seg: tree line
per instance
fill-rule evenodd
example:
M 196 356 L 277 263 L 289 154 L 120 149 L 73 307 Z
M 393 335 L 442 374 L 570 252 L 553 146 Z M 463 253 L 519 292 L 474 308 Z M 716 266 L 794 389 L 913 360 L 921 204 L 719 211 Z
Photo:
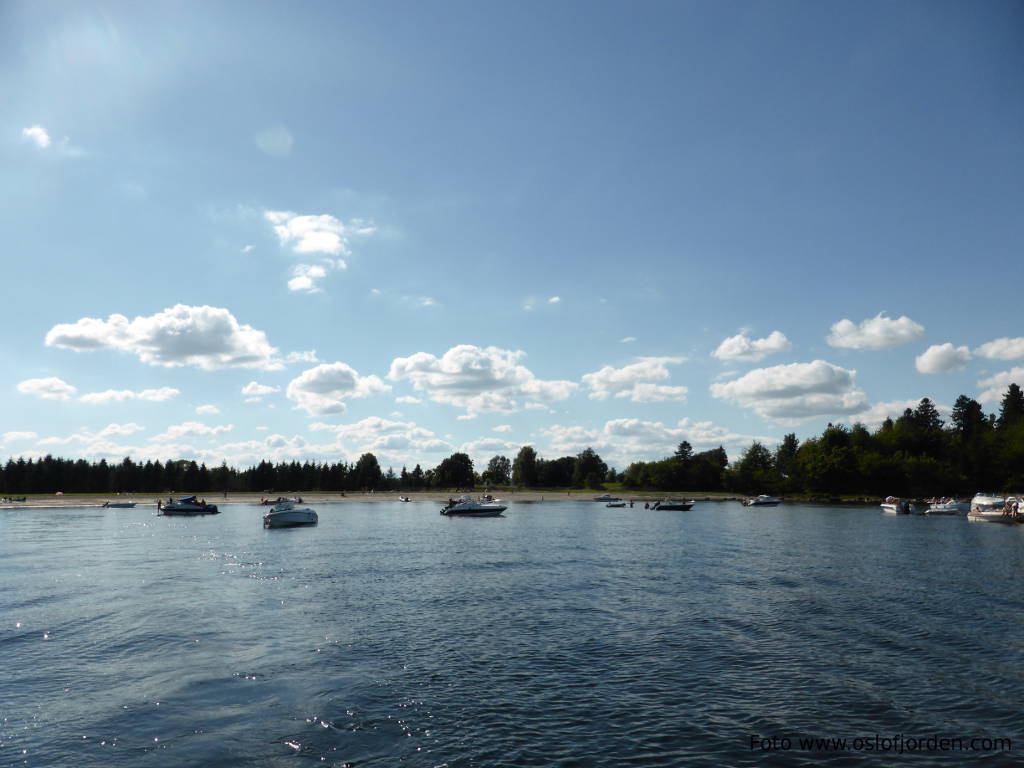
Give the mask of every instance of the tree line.
M 1024 491 L 1024 392 L 1012 383 L 1002 399 L 999 415 L 985 414 L 979 402 L 961 394 L 953 406 L 949 424 L 943 422 L 935 405 L 926 397 L 895 420 L 888 419 L 872 432 L 862 424 L 829 424 L 820 436 L 800 442 L 794 433 L 788 434 L 773 451 L 756 441 L 732 464 L 723 447 L 696 453 L 688 442 L 681 442 L 671 456 L 652 462 L 633 462 L 620 474 L 589 447 L 575 455 L 543 460 L 532 446 L 522 446 L 514 460 L 496 455 L 479 474 L 467 453 L 455 452 L 431 469 L 383 470 L 373 453 L 365 453 L 355 462 L 262 462 L 241 470 L 225 464 L 211 468 L 191 460 L 135 462 L 128 456 L 119 463 L 48 457 L 9 459 L 0 470 L 0 493 L 6 495 L 65 493 L 116 493 L 321 491 L 325 492 L 406 491 L 508 486 L 543 489 L 588 488 L 598 490 L 615 483 L 628 490 L 688 491 L 732 491 L 742 493 L 853 495 L 968 495 L 980 489 Z

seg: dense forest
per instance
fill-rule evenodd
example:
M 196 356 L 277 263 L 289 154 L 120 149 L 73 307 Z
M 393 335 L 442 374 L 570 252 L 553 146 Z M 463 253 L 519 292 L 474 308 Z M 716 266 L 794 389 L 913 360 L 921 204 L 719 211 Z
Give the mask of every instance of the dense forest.
M 187 460 L 137 463 L 126 457 L 121 463 L 95 462 L 51 457 L 9 459 L 0 471 L 0 493 L 6 495 L 67 493 L 262 492 L 295 490 L 344 492 L 441 489 L 508 486 L 543 489 L 574 488 L 600 489 L 611 483 L 630 490 L 719 491 L 749 493 L 886 496 L 969 495 L 979 490 L 1024 491 L 1024 392 L 1012 383 L 1003 397 L 998 415 L 985 414 L 979 402 L 963 395 L 955 401 L 948 425 L 928 398 L 872 432 L 863 425 L 829 424 L 821 435 L 801 442 L 789 433 L 773 451 L 756 441 L 731 465 L 723 447 L 694 454 L 690 444 L 682 441 L 672 455 L 654 462 L 633 462 L 621 474 L 611 469 L 591 447 L 578 454 L 545 461 L 531 446 L 523 446 L 514 460 L 495 455 L 479 473 L 466 453 L 454 453 L 432 469 L 382 469 L 373 453 L 363 454 L 355 463 L 267 462 L 241 470 L 223 464 L 213 468 Z

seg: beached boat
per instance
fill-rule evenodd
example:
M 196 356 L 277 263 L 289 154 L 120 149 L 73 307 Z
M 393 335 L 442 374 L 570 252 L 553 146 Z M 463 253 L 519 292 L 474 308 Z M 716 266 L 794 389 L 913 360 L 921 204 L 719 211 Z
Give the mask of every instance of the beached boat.
M 781 503 L 781 499 L 762 494 L 754 498 L 745 499 L 741 502 L 743 506 L 763 507 L 776 506 Z
M 892 496 L 888 496 L 880 506 L 883 513 L 892 514 L 912 514 L 915 510 L 914 505 L 907 500 Z
M 278 528 L 317 525 L 318 521 L 318 514 L 313 509 L 297 507 L 294 502 L 283 502 L 272 507 L 263 517 L 263 527 L 268 528 Z
M 107 501 L 101 506 L 104 508 L 133 508 L 136 506 L 136 502 L 113 502 Z
M 993 522 L 1007 524 L 1012 524 L 1021 522 L 1020 500 L 1015 497 L 1005 497 L 1000 494 L 985 492 L 979 492 L 972 498 L 970 510 L 967 515 L 968 520 L 979 522 Z
M 619 497 L 616 497 L 609 494 L 602 494 L 604 495 L 597 496 L 593 498 L 593 501 L 598 502 L 617 502 L 623 500 Z
M 171 498 L 165 503 L 161 501 L 157 502 L 158 514 L 170 516 L 191 516 L 213 514 L 218 514 L 219 510 L 216 505 L 208 504 L 203 500 L 199 500 L 195 495 L 175 500 Z
M 498 517 L 507 509 L 505 505 L 489 496 L 485 496 L 478 500 L 472 499 L 468 496 L 463 495 L 457 500 L 449 499 L 448 503 L 440 510 L 440 514 L 448 516 L 479 517 Z
M 925 513 L 928 515 L 955 515 L 966 514 L 970 508 L 970 503 L 958 501 L 952 498 L 944 498 L 930 501 Z
M 670 511 L 689 511 L 695 503 L 694 499 L 689 501 L 677 500 L 672 500 L 666 499 L 655 502 L 650 509 Z

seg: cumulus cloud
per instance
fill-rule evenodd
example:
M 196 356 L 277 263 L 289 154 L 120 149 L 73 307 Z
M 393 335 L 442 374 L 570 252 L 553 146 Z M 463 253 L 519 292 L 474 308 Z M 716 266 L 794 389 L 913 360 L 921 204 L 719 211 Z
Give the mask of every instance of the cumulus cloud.
M 155 389 L 147 389 L 139 391 L 125 390 L 107 390 L 102 392 L 88 393 L 83 395 L 79 398 L 80 402 L 91 404 L 105 404 L 113 402 L 124 402 L 130 400 L 137 400 L 153 402 L 162 402 L 170 399 L 180 394 L 180 390 L 168 386 Z
M 974 350 L 975 354 L 983 358 L 999 360 L 1017 360 L 1024 359 L 1024 337 L 1008 338 L 1004 337 L 983 344 Z
M 510 425 L 504 424 L 506 425 L 499 425 L 494 427 L 491 431 L 502 433 L 509 433 L 513 431 L 513 427 Z
M 863 410 L 868 405 L 864 393 L 856 388 L 855 372 L 820 360 L 809 363 L 799 363 L 756 369 L 733 381 L 712 384 L 710 390 L 714 397 L 733 402 L 742 407 L 751 409 L 763 417 L 782 423 L 793 423 L 820 416 L 843 415 Z
M 553 296 L 548 299 L 548 303 L 551 304 L 555 304 L 560 303 L 561 300 L 559 296 Z
M 77 392 L 77 388 L 56 377 L 48 377 L 46 378 L 36 378 L 24 380 L 17 385 L 18 391 L 24 394 L 33 395 L 40 398 L 50 400 L 68 400 Z
M 895 320 L 880 313 L 876 317 L 867 319 L 857 325 L 848 319 L 843 319 L 831 326 L 831 334 L 826 338 L 829 345 L 842 348 L 879 350 L 893 348 L 920 338 L 924 332 L 925 328 L 904 315 Z
M 200 415 L 216 415 L 220 413 L 220 409 L 216 406 L 209 404 L 198 406 L 195 410 L 195 412 Z
M 152 442 L 172 440 L 176 440 L 186 437 L 212 437 L 234 430 L 234 425 L 225 425 L 211 426 L 195 421 L 190 421 L 168 427 L 166 431 L 151 438 Z
M 1024 388 L 1024 367 L 1015 367 L 1011 370 L 995 374 L 978 382 L 978 386 L 985 388 L 978 397 L 980 403 L 1000 403 L 1010 383 L 1015 383 Z
M 915 358 L 916 369 L 922 374 L 935 374 L 963 368 L 972 357 L 967 346 L 955 347 L 950 342 L 939 345 L 932 345 L 923 353 Z
M 418 426 L 413 422 L 405 422 L 376 417 L 369 417 L 355 423 L 338 425 L 315 423 L 310 426 L 311 431 L 329 431 L 337 436 L 339 449 L 352 454 L 370 452 L 395 459 L 405 458 L 411 461 L 418 461 L 422 455 L 450 452 L 452 448 L 451 444 L 441 439 L 432 431 Z
M 557 380 L 547 381 L 539 379 L 528 369 L 519 363 L 525 356 L 525 352 L 505 350 L 494 347 L 481 348 L 470 344 L 450 348 L 441 358 L 422 351 L 409 357 L 393 359 L 388 376 L 391 381 L 410 380 L 416 390 L 424 392 L 434 402 L 450 404 L 465 409 L 468 417 L 487 412 L 513 412 L 518 409 L 518 399 L 549 402 L 567 399 L 579 388 L 575 382 Z
M 344 400 L 350 398 L 360 398 L 388 391 L 392 388 L 375 375 L 363 377 L 345 363 L 337 362 L 328 364 L 322 364 L 305 371 L 287 385 L 286 396 L 295 403 L 297 408 L 304 410 L 311 415 L 323 415 L 344 413 L 346 409 Z
M 319 290 L 318 281 L 326 277 L 329 272 L 346 269 L 347 265 L 342 257 L 350 254 L 351 237 L 371 234 L 377 230 L 372 223 L 356 219 L 346 223 L 329 214 L 315 215 L 302 215 L 289 211 L 278 211 L 264 210 L 263 217 L 272 225 L 281 246 L 290 248 L 294 253 L 308 256 L 320 255 L 320 263 L 313 264 L 303 263 L 294 267 L 288 285 L 289 289 L 295 291 L 315 292 Z
M 120 314 L 109 315 L 108 319 L 83 318 L 74 323 L 56 325 L 46 335 L 46 345 L 77 351 L 116 349 L 134 354 L 145 364 L 167 367 L 188 366 L 209 370 L 231 367 L 277 369 L 283 365 L 277 357 L 278 350 L 270 345 L 264 332 L 240 323 L 227 309 L 205 306 L 190 306 L 180 304 L 156 314 L 131 320 Z
M 751 339 L 744 332 L 723 340 L 716 350 L 712 353 L 714 357 L 724 361 L 742 361 L 757 362 L 769 355 L 790 350 L 792 345 L 785 335 L 778 331 L 774 331 L 766 337 L 761 339 Z
M 633 343 L 637 341 L 637 338 L 632 336 L 628 336 L 621 339 L 620 343 Z
M 401 404 L 422 404 L 422 399 L 412 396 L 400 396 L 395 398 L 395 402 Z
M 327 275 L 327 268 L 322 265 L 316 265 L 298 264 L 293 269 L 293 276 L 287 283 L 288 288 L 293 291 L 303 291 L 309 293 L 319 292 L 321 290 L 316 283 Z M 341 262 L 341 268 L 345 267 L 344 262 Z
M 38 434 L 36 432 L 28 431 L 10 431 L 3 434 L 2 438 L 5 443 L 12 442 L 33 440 L 37 438 Z
M 247 398 L 246 402 L 260 402 L 264 396 L 280 391 L 280 387 L 262 385 L 255 381 L 251 381 L 241 389 L 241 393 Z
M 673 386 L 659 385 L 653 382 L 667 380 L 670 376 L 667 366 L 683 363 L 686 358 L 674 357 L 644 357 L 637 362 L 620 368 L 606 366 L 598 371 L 584 375 L 581 380 L 591 391 L 589 395 L 590 399 L 604 400 L 611 396 L 618 398 L 627 398 L 633 402 L 684 401 L 689 388 L 683 386 Z
M 37 124 L 22 130 L 22 137 L 34 144 L 41 149 L 46 149 L 51 145 L 52 141 L 50 136 L 46 129 L 42 126 Z
M 254 140 L 259 149 L 266 154 L 273 157 L 286 157 L 290 155 L 294 143 L 294 139 L 290 131 L 283 125 L 277 125 L 262 130 L 255 134 Z

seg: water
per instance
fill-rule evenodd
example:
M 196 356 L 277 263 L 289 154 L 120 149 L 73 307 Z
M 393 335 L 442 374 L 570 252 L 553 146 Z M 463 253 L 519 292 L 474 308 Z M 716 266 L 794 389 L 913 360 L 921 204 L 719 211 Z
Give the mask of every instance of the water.
M 661 512 L 570 502 L 512 505 L 503 519 L 450 519 L 437 515 L 437 504 L 351 503 L 321 506 L 317 528 L 264 531 L 258 506 L 225 506 L 222 515 L 204 518 L 156 518 L 153 509 L 0 510 L 0 765 L 21 766 L 640 766 L 961 764 L 968 758 L 999 766 L 1018 759 L 1024 740 L 1018 709 L 1024 694 L 1024 624 L 1019 586 L 1024 569 L 1024 530 L 949 518 L 887 517 L 872 509 L 795 505 L 749 511 L 734 503 L 698 504 L 691 512 Z M 922 749 L 913 753 L 801 750 L 798 738 L 894 738 L 1011 739 L 1012 746 L 971 753 Z

